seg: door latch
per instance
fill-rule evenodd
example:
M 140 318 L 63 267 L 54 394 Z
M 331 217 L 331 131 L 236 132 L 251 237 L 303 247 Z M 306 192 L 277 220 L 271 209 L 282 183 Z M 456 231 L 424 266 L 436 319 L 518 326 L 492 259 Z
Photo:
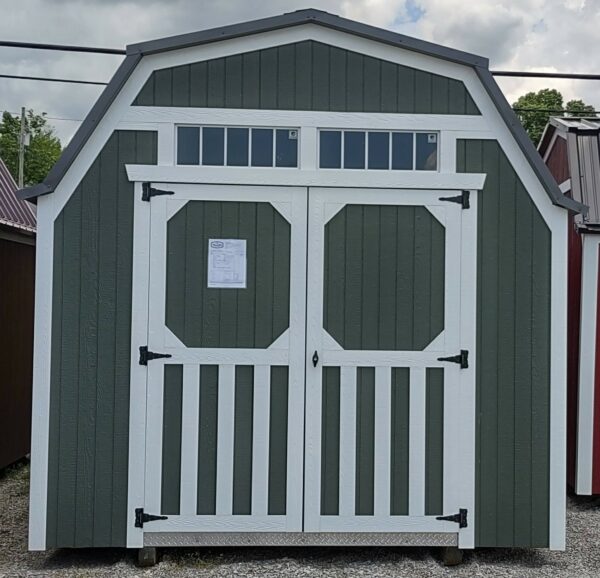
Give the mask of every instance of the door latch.
M 314 367 L 318 367 L 317 366 L 319 360 L 319 357 L 317 351 L 315 350 L 312 357 L 312 362 Z

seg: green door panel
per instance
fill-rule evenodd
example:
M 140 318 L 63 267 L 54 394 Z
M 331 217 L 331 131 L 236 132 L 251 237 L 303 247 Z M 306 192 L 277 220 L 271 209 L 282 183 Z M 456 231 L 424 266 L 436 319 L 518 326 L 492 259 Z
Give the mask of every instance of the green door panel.
M 374 484 L 375 462 L 375 367 L 357 367 L 356 401 L 356 448 L 355 511 L 356 515 L 374 515 Z
M 252 502 L 252 486 L 253 426 L 254 378 L 254 366 L 244 365 L 235 367 L 235 403 L 234 411 L 235 415 L 233 427 L 234 431 L 233 472 L 233 495 L 232 514 L 237 515 L 250 515 Z
M 321 430 L 321 515 L 339 515 L 339 471 L 340 449 L 340 367 L 323 367 L 323 372 Z
M 289 388 L 289 368 L 285 366 L 273 366 L 271 369 L 269 427 L 269 461 L 268 484 L 268 515 L 286 515 L 287 485 L 287 471 L 288 457 L 287 453 L 288 441 L 288 410 Z
M 217 465 L 218 389 L 218 365 L 201 365 L 200 370 L 199 413 L 198 466 L 197 501 L 197 514 L 202 515 L 214 515 L 216 511 Z
M 161 515 L 175 515 L 180 513 L 181 466 L 183 385 L 183 365 L 164 365 L 163 420 L 162 460 L 161 507 Z
M 409 509 L 409 432 L 410 378 L 409 368 L 392 368 L 391 397 L 391 458 L 390 471 L 390 515 L 408 515 Z
M 290 224 L 269 203 L 243 202 L 190 201 L 167 222 L 166 326 L 188 347 L 253 348 L 267 348 L 289 327 L 290 289 Z M 245 239 L 247 247 L 247 285 L 245 289 L 229 289 L 207 288 L 207 260 L 209 239 Z
M 426 490 L 425 494 L 426 502 L 425 515 L 443 515 L 443 449 L 444 427 L 444 368 L 427 368 L 426 373 L 426 466 L 425 474 Z
M 325 226 L 324 301 L 324 329 L 346 350 L 422 350 L 444 329 L 445 263 L 445 229 L 425 207 L 374 205 L 346 205 Z

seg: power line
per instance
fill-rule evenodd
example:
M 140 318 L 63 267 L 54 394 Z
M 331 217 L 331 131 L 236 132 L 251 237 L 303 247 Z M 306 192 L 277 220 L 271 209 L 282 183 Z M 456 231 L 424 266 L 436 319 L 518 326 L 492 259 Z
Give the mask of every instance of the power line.
M 513 77 L 536 78 L 574 79 L 579 80 L 600 80 L 600 74 L 576 73 L 563 73 L 547 72 L 525 71 L 505 71 L 498 70 L 490 72 L 492 75 L 502 77 Z
M 503 77 L 522 77 L 545 78 L 568 79 L 591 80 L 600 80 L 600 74 L 555 73 L 537 72 L 501 71 L 492 71 L 492 75 Z M 104 86 L 109 83 L 102 81 L 81 80 L 75 79 L 68 79 L 52 77 L 45 77 L 18 75 L 0 74 L 0 78 L 49 82 L 66 83 L 88 85 Z
M 66 83 L 88 85 L 98 85 L 103 86 L 109 84 L 106 82 L 85 80 L 69 79 L 50 77 L 42 77 L 32 76 L 18 75 L 0 74 L 0 78 L 38 81 L 49 82 Z
M 6 47 L 32 49 L 71 52 L 90 53 L 116 55 L 126 55 L 126 50 L 122 49 L 83 46 L 79 45 L 67 45 L 13 41 L 0 41 L 0 47 Z M 586 73 L 563 73 L 551 72 L 529 71 L 492 70 L 490 74 L 500 77 L 544 78 L 587 80 L 600 80 L 600 74 Z M 90 82 L 90 84 L 104 84 L 99 82 Z
M 126 55 L 126 50 L 122 49 L 91 47 L 72 45 L 64 45 L 40 43 L 23 42 L 13 41 L 0 41 L 0 47 L 7 47 L 33 49 L 72 52 L 122 55 Z
M 44 118 L 50 120 L 68 121 L 73 122 L 83 122 L 83 119 L 79 119 L 69 118 L 62 117 L 48 116 L 44 114 Z M 19 116 L 20 113 L 10 111 L 6 110 L 2 111 L 0 109 L 0 114 L 4 113 L 5 112 L 13 116 Z
M 576 111 L 564 109 L 533 108 L 513 107 L 513 111 L 518 113 L 531 112 L 540 112 L 554 114 L 567 114 L 571 115 L 575 117 L 584 117 L 589 115 L 593 115 L 600 114 L 600 111 L 594 110 Z

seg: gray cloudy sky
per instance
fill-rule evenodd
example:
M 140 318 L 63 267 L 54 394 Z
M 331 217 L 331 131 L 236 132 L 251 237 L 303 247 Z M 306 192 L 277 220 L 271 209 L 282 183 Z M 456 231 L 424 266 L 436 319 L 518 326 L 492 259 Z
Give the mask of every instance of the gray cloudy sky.
M 600 52 L 596 48 L 600 21 L 600 3 L 596 0 L 521 0 L 503 4 L 495 0 L 312 0 L 136 0 L 1 0 L 0 39 L 11 40 L 117 47 L 136 42 L 312 7 L 489 57 L 493 68 L 582 72 L 600 72 Z M 47 112 L 62 139 L 69 140 L 79 123 L 61 119 L 82 119 L 100 93 L 101 87 L 71 85 L 0 79 L 0 110 L 19 111 L 21 106 Z M 66 77 L 108 81 L 122 57 L 85 55 L 0 48 L 0 73 Z M 500 84 L 510 102 L 524 92 L 549 86 L 560 89 L 567 99 L 581 98 L 600 108 L 600 82 L 502 79 Z

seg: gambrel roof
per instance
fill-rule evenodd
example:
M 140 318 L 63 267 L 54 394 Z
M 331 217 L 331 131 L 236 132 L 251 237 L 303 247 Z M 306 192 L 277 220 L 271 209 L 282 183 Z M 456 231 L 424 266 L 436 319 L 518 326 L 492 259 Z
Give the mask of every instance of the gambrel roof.
M 492 101 L 498 110 L 553 203 L 580 213 L 585 207 L 563 195 L 503 95 L 488 69 L 488 59 L 347 19 L 317 9 L 306 9 L 273 17 L 150 41 L 129 45 L 127 49 L 127 56 L 63 153 L 59 160 L 43 183 L 19 192 L 21 198 L 32 198 L 53 192 L 140 61 L 145 56 L 220 41 L 308 24 L 320 26 L 473 68 Z

